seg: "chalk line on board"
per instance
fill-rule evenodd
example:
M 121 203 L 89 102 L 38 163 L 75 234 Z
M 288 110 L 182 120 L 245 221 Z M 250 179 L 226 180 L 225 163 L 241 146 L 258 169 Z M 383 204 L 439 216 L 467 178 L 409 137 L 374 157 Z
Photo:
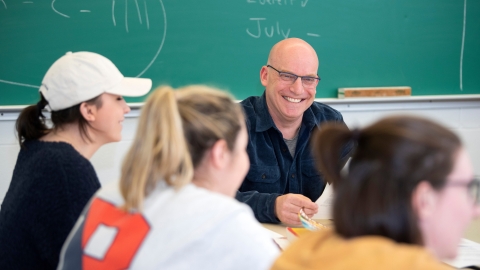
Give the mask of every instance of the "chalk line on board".
M 146 1 L 144 0 L 145 13 L 146 17 L 147 29 L 149 29 L 149 20 L 147 6 Z
M 164 5 L 162 1 L 163 0 L 159 0 L 160 4 L 161 4 L 164 20 L 164 31 L 161 44 L 160 45 L 156 53 L 149 64 L 147 65 L 143 71 L 139 73 L 136 77 L 139 77 L 143 75 L 151 66 L 155 61 L 157 58 L 164 44 L 167 30 L 167 19 Z
M 137 8 L 137 12 L 140 24 L 142 24 L 142 18 L 141 16 L 139 7 L 138 2 L 139 1 L 135 0 L 136 8 Z
M 40 86 L 33 85 L 21 83 L 10 81 L 0 79 L 0 82 L 8 84 L 23 86 L 27 87 L 36 88 L 38 89 Z
M 112 18 L 114 26 L 116 26 L 115 13 L 114 15 L 115 5 L 115 0 L 113 0 L 112 3 Z
M 462 43 L 461 47 L 460 64 L 460 90 L 463 91 L 463 62 L 464 48 L 465 40 L 466 22 L 466 10 L 467 0 L 464 0 L 464 9 L 463 24 Z
M 127 34 L 129 32 L 128 29 L 128 0 L 125 0 L 125 24 Z
M 67 15 L 60 12 L 55 9 L 54 4 L 56 0 L 53 0 L 51 4 L 51 8 L 54 9 L 52 10 L 58 14 L 67 18 L 69 18 L 71 17 Z
M 165 42 L 167 29 L 167 22 L 166 11 L 162 0 L 158 0 L 161 6 L 164 19 L 164 26 L 162 40 L 155 54 L 149 63 L 136 77 L 140 77 L 151 67 L 158 57 L 162 49 Z M 16 82 L 5 80 L 0 79 L 0 83 L 10 84 L 15 85 L 26 87 L 34 88 L 38 89 L 40 86 L 33 85 L 29 84 Z M 114 15 L 115 7 L 115 0 L 112 0 L 112 19 L 115 27 L 116 26 L 115 13 Z M 144 1 L 145 12 L 146 16 L 147 28 L 149 28 L 148 11 L 146 2 Z M 55 0 L 53 0 L 51 5 L 55 12 L 63 16 L 70 17 L 55 10 L 54 5 Z M 125 14 L 126 18 L 127 18 L 127 13 Z M 82 11 L 87 11 L 86 9 Z

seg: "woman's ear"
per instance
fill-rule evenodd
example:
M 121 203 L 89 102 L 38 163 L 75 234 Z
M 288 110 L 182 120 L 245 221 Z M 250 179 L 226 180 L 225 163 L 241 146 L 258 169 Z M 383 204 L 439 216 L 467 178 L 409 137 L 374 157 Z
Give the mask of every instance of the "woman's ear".
M 95 105 L 91 105 L 86 103 L 87 102 L 84 102 L 80 104 L 80 112 L 83 117 L 86 121 L 91 122 L 95 121 L 96 118 L 97 108 Z
M 229 152 L 228 147 L 226 141 L 222 139 L 215 142 L 210 151 L 210 157 L 211 163 L 215 168 L 219 169 L 223 169 L 228 163 L 228 156 Z
M 415 188 L 412 195 L 411 201 L 412 207 L 418 218 L 419 222 L 426 221 L 437 218 L 434 216 L 436 215 L 435 211 L 437 202 L 437 194 L 436 190 L 432 187 L 430 183 L 426 181 L 421 181 Z

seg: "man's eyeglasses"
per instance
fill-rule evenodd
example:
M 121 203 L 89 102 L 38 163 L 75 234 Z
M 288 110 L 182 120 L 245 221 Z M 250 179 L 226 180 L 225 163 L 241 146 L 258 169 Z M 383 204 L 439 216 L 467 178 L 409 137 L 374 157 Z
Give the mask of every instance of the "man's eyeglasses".
M 469 182 L 467 183 L 454 182 L 452 183 L 446 183 L 446 186 L 455 187 L 467 187 L 468 193 L 471 198 L 474 199 L 475 204 L 480 204 L 480 178 L 479 180 L 477 176 Z
M 305 76 L 300 76 L 292 73 L 279 71 L 270 65 L 267 65 L 267 67 L 271 68 L 276 71 L 278 72 L 280 78 L 284 81 L 288 82 L 292 84 L 298 79 L 296 78 L 301 78 L 302 83 L 305 88 L 311 88 L 315 87 L 318 83 L 320 79 L 320 77 Z

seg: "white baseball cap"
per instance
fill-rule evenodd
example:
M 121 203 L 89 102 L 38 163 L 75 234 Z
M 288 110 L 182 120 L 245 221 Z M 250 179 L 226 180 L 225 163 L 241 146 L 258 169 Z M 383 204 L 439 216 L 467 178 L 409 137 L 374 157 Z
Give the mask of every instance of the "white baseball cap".
M 56 111 L 68 108 L 96 97 L 104 93 L 125 96 L 142 96 L 149 92 L 152 86 L 152 80 L 144 78 L 132 78 L 124 77 L 118 69 L 110 60 L 99 54 L 90 52 L 68 52 L 52 64 L 43 79 L 42 84 L 39 90 L 47 101 L 51 110 Z

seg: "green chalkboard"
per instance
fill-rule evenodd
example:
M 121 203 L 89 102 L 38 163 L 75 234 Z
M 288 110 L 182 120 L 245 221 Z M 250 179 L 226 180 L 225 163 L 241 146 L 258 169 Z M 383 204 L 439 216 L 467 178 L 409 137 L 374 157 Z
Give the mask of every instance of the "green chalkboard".
M 317 89 L 317 97 L 335 97 L 337 87 L 395 86 L 411 86 L 414 95 L 480 94 L 480 0 L 231 0 L 82 0 L 0 0 L 0 105 L 20 105 L 36 103 L 38 97 L 37 88 L 49 66 L 66 51 L 94 51 L 111 59 L 126 76 L 152 77 L 154 85 L 167 84 L 177 87 L 188 84 L 208 84 L 228 90 L 239 99 L 262 94 L 263 89 L 259 81 L 259 69 L 265 64 L 271 46 L 285 37 L 298 37 L 307 41 L 316 49 L 320 59 L 319 75 L 323 78 Z M 140 102 L 143 98 L 131 98 L 129 102 Z

